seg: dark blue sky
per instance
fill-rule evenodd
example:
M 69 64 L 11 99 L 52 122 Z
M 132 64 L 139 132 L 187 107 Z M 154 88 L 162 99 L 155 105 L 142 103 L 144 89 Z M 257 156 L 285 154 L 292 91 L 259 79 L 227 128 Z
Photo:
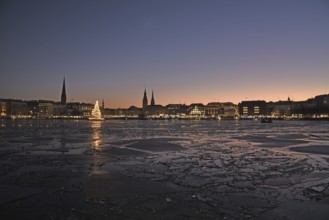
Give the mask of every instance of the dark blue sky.
M 12 0 L 0 2 L 0 72 L 1 78 L 0 97 L 6 98 L 59 100 L 63 76 L 66 75 L 68 101 L 93 101 L 104 98 L 107 107 L 127 107 L 131 105 L 140 106 L 145 84 L 149 93 L 154 89 L 156 102 L 161 104 L 221 101 L 232 101 L 237 103 L 243 100 L 262 99 L 275 101 L 290 96 L 295 100 L 303 100 L 316 95 L 329 92 L 329 0 L 261 0 L 255 1 L 213 0 L 152 0 L 148 1 L 126 0 L 113 1 L 109 0 L 85 1 L 78 0 L 48 1 L 21 1 Z

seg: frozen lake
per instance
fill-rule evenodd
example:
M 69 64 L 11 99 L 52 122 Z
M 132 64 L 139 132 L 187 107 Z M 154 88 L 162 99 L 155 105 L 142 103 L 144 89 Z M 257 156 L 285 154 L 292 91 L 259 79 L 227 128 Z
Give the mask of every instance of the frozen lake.
M 216 121 L 114 120 L 95 122 L 80 120 L 0 120 L 0 148 L 1 164 L 0 192 L 3 196 L 0 200 L 0 211 L 5 218 L 24 216 L 33 219 L 40 217 L 44 219 L 69 218 L 125 219 L 130 218 L 155 219 L 216 219 L 220 218 L 233 219 L 329 219 L 329 121 L 275 121 L 271 124 L 263 124 L 258 121 Z
M 279 148 L 286 150 L 324 155 L 329 155 L 329 122 L 309 121 L 276 121 L 272 124 L 263 124 L 258 121 L 171 121 L 132 120 L 128 121 L 121 120 L 113 121 L 93 122 L 81 120 L 72 121 L 68 120 L 2 120 L 0 123 L 0 132 L 1 136 L 0 147 L 2 154 L 6 152 L 18 152 L 27 151 L 31 153 L 50 154 L 58 153 L 69 154 L 80 154 L 92 149 L 102 150 L 113 148 L 112 142 L 127 140 L 161 138 L 187 139 L 191 142 L 212 142 L 215 144 L 226 142 L 239 142 L 243 143 L 247 142 L 253 145 L 262 147 Z M 156 151 L 157 146 L 151 148 Z

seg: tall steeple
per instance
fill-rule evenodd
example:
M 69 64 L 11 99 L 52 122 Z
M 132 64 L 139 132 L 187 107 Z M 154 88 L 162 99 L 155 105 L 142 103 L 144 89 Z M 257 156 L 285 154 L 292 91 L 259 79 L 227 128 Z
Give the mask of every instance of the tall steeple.
M 146 92 L 146 88 L 144 91 L 143 103 L 142 104 L 144 112 L 148 104 L 147 93 Z
M 154 96 L 153 89 L 152 92 L 151 105 L 154 106 L 155 105 Z
M 64 105 L 66 104 L 66 93 L 65 82 L 65 78 L 64 76 L 62 89 L 61 100 L 61 104 Z

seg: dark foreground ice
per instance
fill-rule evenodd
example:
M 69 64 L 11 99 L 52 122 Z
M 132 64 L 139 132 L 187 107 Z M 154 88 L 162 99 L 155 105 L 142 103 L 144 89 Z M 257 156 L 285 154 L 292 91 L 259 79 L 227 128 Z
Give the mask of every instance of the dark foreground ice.
M 329 219 L 329 122 L 288 121 L 276 121 L 272 124 L 263 124 L 253 121 L 107 121 L 101 122 L 54 120 L 0 120 L 0 219 Z

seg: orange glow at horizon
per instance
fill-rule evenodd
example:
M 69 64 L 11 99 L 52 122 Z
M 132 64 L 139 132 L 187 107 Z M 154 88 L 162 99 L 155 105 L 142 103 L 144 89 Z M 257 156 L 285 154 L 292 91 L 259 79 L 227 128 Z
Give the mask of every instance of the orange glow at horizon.
M 313 98 L 318 95 L 328 94 L 329 92 L 321 91 L 309 93 L 307 90 L 303 92 L 299 92 L 298 94 L 294 93 L 284 93 L 284 92 L 276 94 L 270 94 L 268 95 L 255 92 L 256 93 L 250 93 L 249 96 L 238 95 L 232 94 L 234 95 L 230 95 L 220 96 L 221 95 L 215 96 L 215 95 L 204 97 L 200 96 L 194 97 L 190 96 L 183 99 L 183 97 L 174 98 L 170 97 L 158 96 L 155 95 L 155 100 L 156 104 L 165 106 L 169 104 L 184 104 L 189 105 L 193 103 L 201 103 L 205 105 L 211 102 L 231 102 L 237 104 L 243 101 L 261 100 L 265 100 L 267 102 L 274 101 L 272 102 L 281 101 L 285 101 L 289 98 L 293 101 L 304 101 L 308 99 Z M 142 95 L 141 95 L 135 99 L 131 98 L 127 99 L 129 100 L 112 99 L 112 97 L 107 98 L 107 97 L 104 98 L 105 102 L 105 108 L 128 108 L 131 106 L 142 107 Z M 148 93 L 149 105 L 151 97 Z

